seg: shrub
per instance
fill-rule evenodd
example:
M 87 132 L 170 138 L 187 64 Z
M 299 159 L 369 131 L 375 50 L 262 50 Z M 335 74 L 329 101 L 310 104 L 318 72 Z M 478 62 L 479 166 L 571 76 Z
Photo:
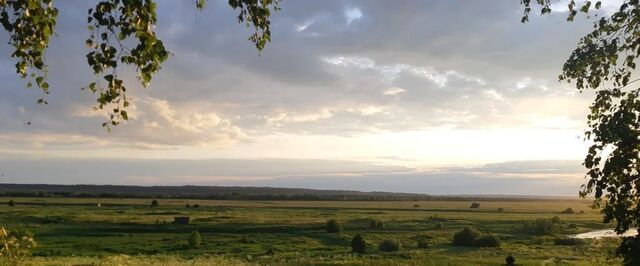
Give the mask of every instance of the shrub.
M 343 230 L 342 224 L 337 220 L 335 219 L 331 219 L 326 221 L 326 231 L 329 233 L 341 233 Z
M 382 228 L 384 227 L 384 223 L 381 221 L 377 219 L 371 219 L 369 224 L 370 226 L 370 228 Z
M 188 242 L 190 248 L 196 248 L 200 246 L 202 240 L 201 239 L 201 234 L 196 230 L 192 232 L 189 237 Z
M 8 206 L 15 206 L 15 202 L 13 200 L 9 200 L 8 202 Z
M 362 236 L 361 234 L 356 234 L 352 239 L 351 243 L 352 251 L 352 252 L 357 253 L 361 253 L 359 254 L 365 253 L 366 249 L 366 242 Z
M 429 248 L 429 244 L 427 240 L 425 239 L 420 239 L 419 241 L 418 239 L 417 248 L 420 249 L 425 249 Z
M 159 206 L 159 202 L 158 201 L 154 199 L 150 204 L 151 207 L 157 207 Z
M 577 228 L 577 225 L 574 223 L 572 223 L 568 225 L 569 230 L 570 229 L 574 229 Z
M 621 242 L 618 248 L 616 248 L 615 253 L 618 256 L 623 258 L 624 265 L 636 265 L 640 264 L 640 236 L 637 235 L 632 237 L 624 237 Z
M 430 216 L 429 218 L 429 222 L 446 222 L 447 220 L 447 218 L 443 217 L 438 217 L 437 213 L 436 215 Z
M 413 206 L 414 208 L 418 208 L 421 206 L 418 204 L 414 204 Z
M 574 212 L 572 208 L 568 208 L 560 212 L 562 214 L 574 214 Z
M 481 236 L 480 236 L 473 241 L 473 246 L 480 247 L 496 247 L 500 246 L 500 239 L 496 236 L 492 234 L 485 234 Z
M 515 265 L 515 261 L 516 261 L 514 257 L 512 255 L 508 255 L 505 259 L 506 265 L 509 266 L 513 266 Z
M 191 207 L 190 204 L 186 204 L 185 206 L 186 208 L 190 208 Z
M 560 223 L 560 218 L 557 216 L 555 216 L 551 218 L 551 222 L 554 223 Z
M 568 246 L 581 245 L 585 243 L 585 241 L 581 239 L 575 238 L 555 238 L 553 241 L 555 245 L 561 245 Z
M 199 208 L 200 207 L 199 204 L 193 204 L 192 207 L 195 208 Z
M 434 227 L 434 229 L 439 230 L 444 228 L 444 227 L 443 223 L 436 223 Z
M 250 239 L 248 236 L 244 235 L 240 238 L 240 242 L 244 244 L 247 244 L 256 243 L 257 241 Z
M 560 229 L 560 224 L 553 221 L 553 219 L 545 219 L 539 218 L 534 221 L 527 222 L 522 225 L 521 230 L 523 233 L 533 235 L 550 235 L 554 234 L 559 233 Z
M 453 245 L 458 246 L 472 246 L 477 238 L 481 236 L 481 233 L 477 229 L 468 227 L 465 227 L 464 229 L 455 233 L 453 237 Z
M 383 252 L 393 252 L 397 251 L 401 248 L 401 244 L 397 240 L 389 239 L 385 239 L 387 240 L 383 240 L 379 245 L 379 250 Z
M 471 204 L 470 208 L 480 208 L 480 204 L 476 202 L 475 202 Z
M 504 208 L 502 207 L 498 208 L 497 209 L 498 212 L 503 212 L 504 210 Z

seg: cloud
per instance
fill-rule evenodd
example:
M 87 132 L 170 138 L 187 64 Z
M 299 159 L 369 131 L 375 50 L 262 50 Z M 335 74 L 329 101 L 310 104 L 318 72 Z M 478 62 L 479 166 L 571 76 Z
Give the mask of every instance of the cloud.
M 539 160 L 535 161 L 513 161 L 487 164 L 477 167 L 442 168 L 443 171 L 456 172 L 470 172 L 490 174 L 534 174 L 543 177 L 551 175 L 566 174 L 571 174 L 578 175 L 583 174 L 585 170 L 579 161 L 569 160 Z
M 146 90 L 137 85 L 133 71 L 123 68 L 118 72 L 129 86 L 128 92 L 134 99 L 128 122 L 109 133 L 100 127 L 107 113 L 92 110 L 96 95 L 78 90 L 95 79 L 86 63 L 84 41 L 87 36 L 84 20 L 92 2 L 70 3 L 61 1 L 55 3 L 62 12 L 47 55 L 51 88 L 47 106 L 34 104 L 41 92 L 24 88 L 24 81 L 15 76 L 10 46 L 0 45 L 0 79 L 0 151 L 17 156 L 114 158 L 118 156 L 130 158 L 252 158 L 262 156 L 294 158 L 311 157 L 342 159 L 381 157 L 404 157 L 398 163 L 405 165 L 455 164 L 460 160 L 468 162 L 539 158 L 579 159 L 582 146 L 573 142 L 582 131 L 587 110 L 593 96 L 590 92 L 578 94 L 569 85 L 556 82 L 563 62 L 581 36 L 592 30 L 590 21 L 565 22 L 566 14 L 553 15 L 522 25 L 519 21 L 523 10 L 517 1 L 487 3 L 472 1 L 462 6 L 449 1 L 284 1 L 272 21 L 272 42 L 259 54 L 247 39 L 252 32 L 236 20 L 237 13 L 223 1 L 215 1 L 202 13 L 195 15 L 194 3 L 167 1 L 158 3 L 158 35 L 173 54 Z M 387 179 L 376 177 L 370 188 L 355 180 L 344 183 L 365 189 L 383 187 Z M 156 178 L 148 173 L 130 173 L 131 177 Z M 319 185 L 331 187 L 330 181 L 313 181 Z M 299 184 L 291 180 L 269 184 Z M 9 37 L 2 30 L 0 39 Z M 184 173 L 185 178 L 199 175 Z M 310 179 L 320 178 L 309 172 Z M 465 172 L 466 177 L 478 174 Z
M 347 24 L 351 24 L 353 22 L 358 20 L 362 18 L 363 15 L 361 10 L 360 9 L 356 7 L 352 7 L 345 10 L 344 15 L 347 21 Z
M 405 92 L 407 91 L 403 89 L 398 87 L 389 87 L 383 91 L 383 95 L 387 95 L 396 96 Z

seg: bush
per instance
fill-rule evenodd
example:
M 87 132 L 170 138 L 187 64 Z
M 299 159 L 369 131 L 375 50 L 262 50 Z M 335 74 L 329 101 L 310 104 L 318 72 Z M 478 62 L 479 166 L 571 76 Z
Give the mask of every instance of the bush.
M 195 208 L 199 208 L 200 207 L 199 204 L 193 204 L 192 207 Z
M 379 245 L 379 250 L 383 252 L 393 252 L 397 251 L 401 248 L 401 244 L 397 240 L 389 239 L 385 239 L 387 240 L 383 240 Z
M 427 240 L 426 239 L 422 239 L 418 241 L 417 246 L 418 249 L 425 249 L 429 248 L 429 244 Z
M 500 246 L 500 239 L 496 236 L 492 234 L 485 234 L 473 240 L 473 246 L 480 247 L 496 247 Z
M 555 216 L 551 218 L 551 222 L 554 223 L 560 223 L 560 218 L 557 216 Z
M 196 230 L 192 232 L 189 237 L 188 242 L 190 248 L 196 248 L 200 246 L 202 240 L 201 239 L 201 234 Z
M 441 222 L 437 223 L 436 223 L 434 227 L 434 229 L 439 230 L 444 228 L 444 227 L 443 223 L 439 223 Z
M 421 206 L 418 204 L 414 204 L 413 206 L 414 208 L 418 208 Z
M 343 230 L 342 224 L 337 220 L 335 219 L 331 219 L 326 221 L 326 231 L 329 233 L 341 233 Z
M 554 234 L 559 233 L 561 225 L 557 222 L 554 222 L 554 219 L 545 219 L 539 218 L 534 221 L 527 222 L 522 225 L 521 230 L 523 233 L 533 235 L 550 235 Z
M 352 251 L 352 252 L 357 253 L 361 253 L 359 254 L 365 253 L 366 249 L 366 242 L 362 236 L 361 234 L 356 234 L 352 239 L 351 243 Z
M 446 222 L 447 220 L 447 218 L 443 217 L 438 217 L 437 213 L 436 215 L 430 216 L 428 220 L 430 221 L 428 222 Z
M 466 227 L 464 229 L 455 233 L 453 237 L 453 245 L 458 246 L 473 246 L 474 242 L 477 238 L 481 236 L 481 232 L 474 228 Z
M 572 223 L 567 226 L 569 229 L 573 229 L 577 228 L 577 225 L 574 223 Z
M 377 219 L 371 219 L 369 224 L 370 226 L 370 228 L 382 228 L 384 227 L 384 223 L 381 221 Z
M 470 208 L 480 208 L 480 204 L 476 202 L 475 202 L 471 204 Z
M 504 208 L 502 207 L 498 208 L 497 207 L 497 212 L 504 212 Z
M 159 202 L 158 201 L 154 199 L 150 204 L 151 207 L 157 207 L 159 206 Z
M 8 206 L 15 206 L 15 202 L 13 200 L 9 200 L 8 202 Z
M 623 258 L 624 265 L 640 265 L 640 236 L 637 235 L 632 237 L 624 237 L 621 242 L 618 248 L 616 248 L 615 253 L 618 256 Z
M 505 259 L 506 265 L 509 266 L 513 266 L 515 265 L 515 261 L 516 261 L 514 257 L 512 255 L 508 255 Z
M 572 208 L 568 208 L 560 212 L 562 214 L 574 214 L 574 212 Z
M 186 208 L 190 208 L 191 207 L 190 204 L 186 204 L 185 206 Z
M 240 238 L 240 242 L 244 244 L 258 243 L 257 242 L 257 241 L 252 239 L 246 235 L 244 235 Z
M 585 242 L 584 240 L 576 238 L 555 238 L 553 241 L 555 245 L 571 246 L 580 245 L 584 244 Z

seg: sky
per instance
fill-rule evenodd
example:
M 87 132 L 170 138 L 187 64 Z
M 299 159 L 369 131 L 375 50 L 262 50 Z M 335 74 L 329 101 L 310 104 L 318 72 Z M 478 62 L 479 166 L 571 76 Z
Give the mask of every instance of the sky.
M 140 87 L 131 68 L 119 69 L 133 99 L 128 121 L 109 132 L 100 126 L 106 119 L 103 112 L 92 110 L 97 96 L 79 89 L 95 80 L 86 62 L 86 12 L 95 1 L 56 1 L 60 13 L 56 31 L 46 55 L 51 94 L 46 96 L 49 105 L 35 104 L 41 93 L 35 89 L 28 89 L 15 72 L 10 46 L 0 43 L 0 183 L 167 185 L 226 185 L 291 187 L 445 194 L 576 195 L 585 173 L 581 163 L 588 145 L 583 136 L 592 92 L 578 93 L 571 84 L 557 82 L 563 63 L 578 42 L 591 28 L 591 21 L 581 16 L 572 23 L 566 23 L 566 1 L 554 2 L 554 13 L 541 17 L 535 9 L 528 24 L 521 24 L 522 8 L 517 1 L 428 1 L 284 0 L 272 18 L 272 42 L 259 54 L 248 40 L 250 29 L 236 21 L 237 14 L 223 1 L 210 0 L 204 11 L 198 11 L 192 1 L 158 1 L 157 34 L 172 55 L 147 88 Z M 603 13 L 612 7 L 605 0 Z M 0 39 L 8 39 L 6 32 L 0 32 Z

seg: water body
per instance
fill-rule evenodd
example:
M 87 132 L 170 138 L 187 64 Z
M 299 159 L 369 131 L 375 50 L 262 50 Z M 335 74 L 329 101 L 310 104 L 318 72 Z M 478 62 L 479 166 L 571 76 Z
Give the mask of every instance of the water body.
M 581 239 L 596 239 L 612 237 L 623 237 L 634 236 L 638 234 L 638 229 L 631 229 L 620 235 L 616 234 L 614 230 L 610 229 L 606 229 L 604 230 L 599 230 L 578 234 L 573 236 L 573 237 Z

